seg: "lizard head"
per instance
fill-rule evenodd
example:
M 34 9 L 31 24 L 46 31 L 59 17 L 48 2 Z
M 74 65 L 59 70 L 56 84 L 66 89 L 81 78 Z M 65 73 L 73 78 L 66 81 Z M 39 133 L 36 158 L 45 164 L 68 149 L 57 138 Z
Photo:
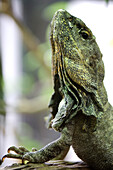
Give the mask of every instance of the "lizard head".
M 55 63 L 60 62 L 60 59 L 61 60 L 63 68 L 66 72 L 68 77 L 74 82 L 81 86 L 86 90 L 89 92 L 94 92 L 94 91 L 102 86 L 104 75 L 104 67 L 102 59 L 102 55 L 98 46 L 96 42 L 95 37 L 92 33 L 90 29 L 87 27 L 83 21 L 69 14 L 67 11 L 63 10 L 58 10 L 55 14 L 51 23 L 51 41 L 54 59 L 53 59 Z M 56 74 L 56 70 L 54 63 L 53 64 L 53 74 Z M 57 67 L 58 69 L 58 64 Z
M 96 117 L 101 110 L 103 110 L 103 104 L 106 104 L 107 98 L 102 94 L 106 94 L 103 84 L 104 74 L 104 65 L 102 59 L 102 55 L 98 46 L 96 42 L 95 36 L 93 35 L 91 31 L 85 24 L 82 20 L 71 15 L 65 10 L 58 10 L 55 14 L 52 20 L 51 24 L 51 28 L 50 39 L 52 47 L 52 69 L 54 84 L 54 93 L 52 96 L 49 107 L 52 107 L 53 125 L 55 128 L 59 128 L 64 119 L 65 122 L 71 119 L 75 115 L 76 115 L 78 111 L 82 110 L 83 113 L 89 116 L 92 115 Z M 63 104 L 61 105 L 58 104 L 61 103 L 61 101 L 63 98 Z

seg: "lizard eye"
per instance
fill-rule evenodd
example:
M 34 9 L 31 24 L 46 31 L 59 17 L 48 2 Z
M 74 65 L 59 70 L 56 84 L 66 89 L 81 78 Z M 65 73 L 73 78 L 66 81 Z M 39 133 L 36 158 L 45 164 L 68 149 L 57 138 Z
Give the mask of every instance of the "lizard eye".
M 89 34 L 87 31 L 83 30 L 79 33 L 83 36 L 81 37 L 86 40 L 87 38 L 88 40 Z

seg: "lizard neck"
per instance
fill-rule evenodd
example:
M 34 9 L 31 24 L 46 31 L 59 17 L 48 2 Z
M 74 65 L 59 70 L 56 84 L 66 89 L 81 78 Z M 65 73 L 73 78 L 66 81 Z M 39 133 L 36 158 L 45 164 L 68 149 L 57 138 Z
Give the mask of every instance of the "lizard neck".
M 102 84 L 102 86 L 98 88 L 97 92 L 97 96 L 98 96 L 103 106 L 106 105 L 107 101 L 108 103 L 108 98 L 106 90 L 104 84 Z
M 98 89 L 91 93 L 83 91 L 80 88 L 79 91 L 80 95 L 81 93 L 82 100 L 81 100 L 82 102 L 81 109 L 83 113 L 84 114 L 88 116 L 92 116 L 91 115 L 97 118 L 97 117 L 104 112 L 104 108 L 106 104 L 108 101 L 107 94 L 103 83 L 101 86 L 101 87 L 98 88 Z

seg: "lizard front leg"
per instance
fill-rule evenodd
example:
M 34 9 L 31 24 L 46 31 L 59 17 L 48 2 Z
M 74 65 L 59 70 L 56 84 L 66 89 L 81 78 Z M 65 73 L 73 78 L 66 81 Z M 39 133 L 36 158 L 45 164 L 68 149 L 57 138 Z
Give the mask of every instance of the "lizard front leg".
M 24 164 L 25 159 L 26 160 L 30 162 L 41 163 L 42 163 L 50 160 L 56 157 L 56 158 L 61 159 L 61 158 L 63 159 L 64 158 L 66 154 L 69 149 L 69 148 L 72 143 L 72 136 L 70 136 L 70 132 L 68 132 L 67 127 L 62 130 L 62 134 L 60 138 L 55 141 L 50 143 L 50 144 L 47 145 L 43 148 L 38 151 L 34 151 L 30 152 L 23 147 L 19 148 L 13 147 L 11 147 L 7 150 L 16 152 L 16 154 L 9 153 L 4 156 L 3 156 L 2 160 L 3 162 L 5 158 L 12 158 L 21 159 Z
M 33 162 L 42 163 L 50 160 L 54 158 L 59 159 L 63 158 L 66 155 L 67 151 L 68 149 L 69 151 L 69 145 L 67 144 L 63 141 L 62 142 L 62 138 L 59 139 L 47 145 L 43 148 L 40 150 L 35 152 L 31 152 L 26 154 L 23 156 L 23 160 L 28 160 L 29 162 Z

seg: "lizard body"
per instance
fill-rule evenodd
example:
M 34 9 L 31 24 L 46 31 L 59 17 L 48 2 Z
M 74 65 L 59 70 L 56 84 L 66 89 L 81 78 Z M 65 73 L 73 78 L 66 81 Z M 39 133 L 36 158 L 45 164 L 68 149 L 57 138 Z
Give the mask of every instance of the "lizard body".
M 113 170 L 113 109 L 108 100 L 106 91 L 103 83 L 104 75 L 104 65 L 102 59 L 102 55 L 99 48 L 97 44 L 94 36 L 88 27 L 79 19 L 71 15 L 65 10 L 58 10 L 55 14 L 52 20 L 51 25 L 51 32 L 50 37 L 52 49 L 52 68 L 54 87 L 54 93 L 51 98 L 49 106 L 51 109 L 51 117 L 49 121 L 49 126 L 60 132 L 61 132 L 61 137 L 57 140 L 49 144 L 40 150 L 30 152 L 23 147 L 16 148 L 15 146 L 9 148 L 9 150 L 14 151 L 18 154 L 12 154 L 10 153 L 4 156 L 2 160 L 7 157 L 17 158 L 31 162 L 36 162 L 41 163 L 49 160 L 54 158 L 59 159 L 63 159 L 68 151 L 71 144 L 76 154 L 91 167 L 96 170 Z

